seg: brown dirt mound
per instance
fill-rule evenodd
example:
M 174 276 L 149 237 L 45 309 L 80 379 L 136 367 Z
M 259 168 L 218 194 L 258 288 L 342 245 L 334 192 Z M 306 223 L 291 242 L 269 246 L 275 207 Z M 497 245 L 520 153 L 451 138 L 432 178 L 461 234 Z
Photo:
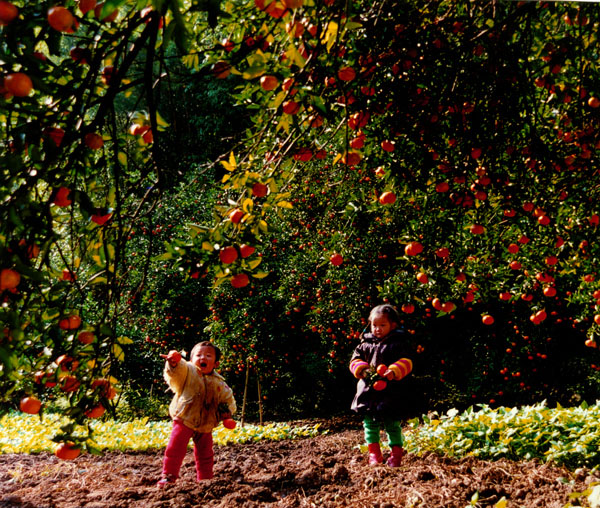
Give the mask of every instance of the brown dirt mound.
M 155 485 L 160 473 L 163 451 L 143 453 L 108 453 L 100 457 L 84 455 L 73 461 L 64 462 L 49 454 L 35 455 L 0 455 L 0 508 L 88 508 L 237 507 L 241 508 L 272 507 L 288 508 L 313 506 L 367 508 L 416 507 L 463 508 L 470 503 L 477 492 L 479 497 L 475 506 L 492 507 L 504 496 L 508 507 L 562 508 L 569 500 L 569 494 L 583 491 L 590 482 L 600 480 L 589 471 L 581 469 L 574 473 L 562 468 L 536 462 L 484 461 L 471 458 L 455 460 L 431 454 L 421 457 L 408 454 L 399 468 L 367 467 L 364 455 L 355 447 L 362 443 L 362 431 L 355 428 L 332 428 L 329 434 L 297 441 L 265 442 L 215 448 L 215 479 L 197 484 L 191 452 L 186 458 L 180 480 L 174 485 L 159 490 Z

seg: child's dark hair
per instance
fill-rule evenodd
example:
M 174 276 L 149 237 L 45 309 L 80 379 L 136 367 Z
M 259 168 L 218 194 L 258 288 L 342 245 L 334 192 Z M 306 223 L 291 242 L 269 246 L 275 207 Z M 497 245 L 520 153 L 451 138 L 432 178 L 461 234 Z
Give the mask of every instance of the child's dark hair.
M 389 321 L 397 326 L 400 325 L 401 319 L 396 309 L 392 305 L 388 304 L 384 304 L 376 306 L 372 309 L 369 315 L 369 322 L 371 322 L 375 316 L 386 316 Z
M 190 358 L 191 358 L 196 350 L 200 348 L 205 346 L 212 347 L 215 353 L 215 362 L 219 362 L 221 355 L 221 351 L 213 342 L 209 341 L 203 341 L 198 343 L 193 347 L 193 348 L 190 354 Z

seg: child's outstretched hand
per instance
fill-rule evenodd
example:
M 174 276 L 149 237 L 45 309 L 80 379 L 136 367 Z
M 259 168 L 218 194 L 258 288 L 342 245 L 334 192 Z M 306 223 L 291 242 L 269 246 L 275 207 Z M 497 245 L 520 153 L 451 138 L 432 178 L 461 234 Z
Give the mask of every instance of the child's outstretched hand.
M 179 362 L 180 362 L 182 357 L 180 352 L 179 352 L 175 350 L 171 350 L 167 355 L 163 354 L 159 355 L 163 358 L 166 359 L 166 360 L 172 368 L 176 367 Z

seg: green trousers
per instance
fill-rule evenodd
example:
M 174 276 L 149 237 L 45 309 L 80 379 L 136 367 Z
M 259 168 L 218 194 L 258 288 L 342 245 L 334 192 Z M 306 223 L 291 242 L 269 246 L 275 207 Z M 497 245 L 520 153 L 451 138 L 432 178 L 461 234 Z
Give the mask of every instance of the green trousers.
M 389 446 L 403 446 L 403 439 L 400 422 L 392 418 L 375 419 L 370 416 L 365 416 L 363 420 L 364 433 L 367 444 L 378 443 L 380 442 L 380 433 L 382 426 L 387 435 Z

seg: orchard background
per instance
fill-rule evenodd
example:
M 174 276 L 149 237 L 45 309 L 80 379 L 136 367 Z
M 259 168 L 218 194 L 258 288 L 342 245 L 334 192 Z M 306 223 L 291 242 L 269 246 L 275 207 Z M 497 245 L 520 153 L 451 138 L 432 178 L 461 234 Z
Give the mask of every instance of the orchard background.
M 74 423 L 55 439 L 62 440 L 90 418 L 120 409 L 122 415 L 162 413 L 166 399 L 160 354 L 172 349 L 189 350 L 199 339 L 212 338 L 225 352 L 220 369 L 239 396 L 250 386 L 246 412 L 257 414 L 257 397 L 271 419 L 346 412 L 355 386 L 346 366 L 373 306 L 385 300 L 397 306 L 413 339 L 414 372 L 407 414 L 475 403 L 510 405 L 546 400 L 565 405 L 598 398 L 600 360 L 595 340 L 600 324 L 598 168 L 599 133 L 598 10 L 592 2 L 529 2 L 278 0 L 226 1 L 148 0 L 13 1 L 0 1 L 1 123 L 0 276 L 0 387 L 2 409 L 16 408 L 26 395 L 63 412 Z

